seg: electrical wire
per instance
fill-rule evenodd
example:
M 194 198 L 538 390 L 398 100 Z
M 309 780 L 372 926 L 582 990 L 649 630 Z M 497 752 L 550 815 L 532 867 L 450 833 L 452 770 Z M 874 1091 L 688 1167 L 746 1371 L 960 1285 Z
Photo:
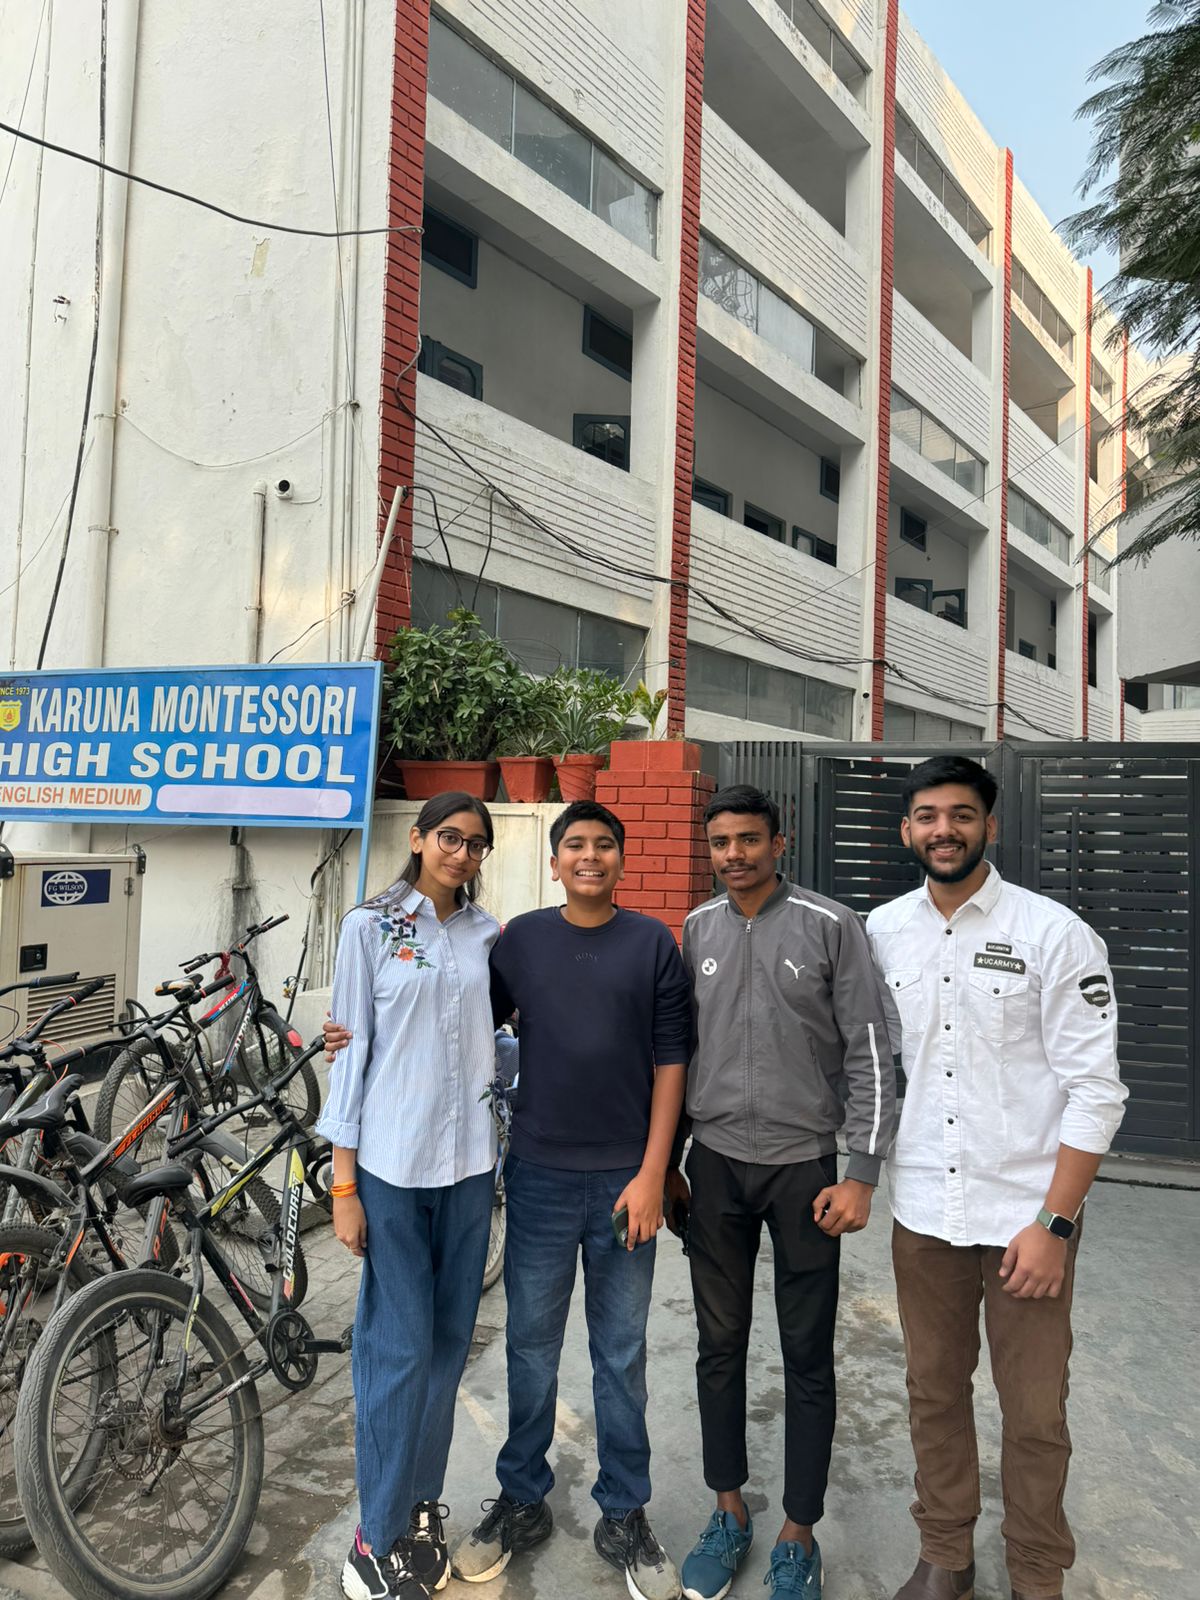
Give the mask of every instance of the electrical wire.
M 25 560 L 12 581 L 0 589 L 0 597 L 12 590 L 32 566 L 53 535 L 63 511 L 71 494 L 72 489 L 68 488 L 45 534 L 32 554 Z M 86 465 L 95 441 L 94 432 L 89 440 L 84 454 L 83 465 Z
M 49 0 L 43 0 L 42 8 L 39 19 L 25 87 L 17 120 L 19 124 L 23 120 L 36 66 L 42 31 L 45 20 Z M 6 169 L 3 182 L 0 186 L 0 206 L 2 206 L 15 158 L 17 144 L 14 142 Z
M 432 504 L 436 529 L 446 558 L 447 567 L 453 582 L 460 607 L 465 605 L 462 587 L 452 559 L 442 523 L 435 490 L 426 485 L 413 483 L 410 487 L 410 492 L 414 494 L 420 492 L 428 495 Z
M 102 179 L 97 185 L 94 255 L 94 314 L 91 346 L 76 459 L 70 492 L 67 519 L 57 567 L 36 664 L 38 671 L 42 669 L 66 568 L 85 453 L 98 353 L 102 295 L 104 184 Z M 102 153 L 106 146 L 107 106 L 107 38 L 108 0 L 101 0 L 98 101 L 98 146 Z
M 334 239 L 399 234 L 420 234 L 424 231 L 420 225 L 388 225 L 370 228 L 324 230 L 246 217 L 200 197 L 109 164 L 100 159 L 36 136 L 4 121 L 0 121 L 0 131 L 49 151 L 92 166 L 104 172 L 200 207 L 240 224 L 265 232 L 305 237 Z
M 227 461 L 214 462 L 202 461 L 189 456 L 156 438 L 124 411 L 113 414 L 97 413 L 98 418 L 115 420 L 126 424 L 162 452 L 201 470 L 210 471 L 222 471 L 249 465 L 275 456 L 292 447 L 323 428 L 329 420 L 351 402 L 345 401 L 326 411 L 318 421 L 293 438 L 277 446 L 250 457 Z

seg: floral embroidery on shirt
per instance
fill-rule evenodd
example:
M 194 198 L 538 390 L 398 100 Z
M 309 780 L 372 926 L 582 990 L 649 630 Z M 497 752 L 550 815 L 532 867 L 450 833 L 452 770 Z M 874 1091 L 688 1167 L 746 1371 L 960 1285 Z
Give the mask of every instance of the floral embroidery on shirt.
M 428 960 L 424 945 L 418 940 L 415 920 L 399 911 L 387 910 L 380 916 L 379 921 L 383 945 L 391 945 L 391 955 L 404 962 L 415 962 L 418 969 L 423 968 L 434 970 L 434 964 Z

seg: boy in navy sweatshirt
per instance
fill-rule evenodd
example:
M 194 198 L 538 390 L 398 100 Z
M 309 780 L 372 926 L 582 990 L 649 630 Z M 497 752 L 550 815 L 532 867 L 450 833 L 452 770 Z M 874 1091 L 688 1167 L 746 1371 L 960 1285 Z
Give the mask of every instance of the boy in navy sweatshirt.
M 498 1022 L 520 1013 L 520 1087 L 506 1174 L 507 1219 L 506 1268 L 509 1435 L 496 1464 L 502 1493 L 452 1556 L 455 1576 L 479 1583 L 493 1578 L 519 1553 L 549 1537 L 553 1518 L 544 1498 L 555 1482 L 546 1456 L 553 1437 L 560 1354 L 579 1256 L 582 1252 L 600 1474 L 592 1492 L 602 1512 L 593 1537 L 600 1556 L 625 1573 L 631 1591 L 650 1600 L 672 1600 L 680 1593 L 677 1572 L 650 1530 L 644 1510 L 650 1491 L 646 1404 L 646 1328 L 665 1177 L 683 1097 L 691 1027 L 690 987 L 676 944 L 666 925 L 613 903 L 623 868 L 624 827 L 613 814 L 594 802 L 575 802 L 551 827 L 552 873 L 566 893 L 566 904 L 513 918 L 492 951 L 493 1011 Z M 625 1243 L 616 1236 L 627 1215 Z

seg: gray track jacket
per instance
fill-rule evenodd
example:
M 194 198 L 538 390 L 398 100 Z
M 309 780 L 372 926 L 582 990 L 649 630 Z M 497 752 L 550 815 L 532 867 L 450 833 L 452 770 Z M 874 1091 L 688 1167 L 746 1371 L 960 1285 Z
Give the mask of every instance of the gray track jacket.
M 772 1165 L 810 1160 L 835 1151 L 837 1130 L 844 1125 L 850 1154 L 845 1176 L 874 1184 L 891 1139 L 895 1115 L 895 1074 L 888 1029 L 890 1001 L 876 971 L 863 925 L 856 912 L 783 880 L 755 918 L 747 920 L 724 894 L 691 911 L 684 924 L 682 954 L 694 986 L 698 1040 L 689 1069 L 686 1104 L 694 1135 L 702 1144 L 732 1159 Z

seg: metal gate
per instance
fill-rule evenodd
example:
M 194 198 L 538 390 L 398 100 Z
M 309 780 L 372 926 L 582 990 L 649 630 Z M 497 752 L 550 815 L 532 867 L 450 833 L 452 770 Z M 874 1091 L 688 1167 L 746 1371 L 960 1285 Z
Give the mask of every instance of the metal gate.
M 1200 931 L 1191 892 L 1200 842 L 1200 747 L 1182 744 L 1023 743 L 952 746 L 986 766 L 998 781 L 999 840 L 991 856 L 1007 879 L 1071 906 L 1108 945 L 1120 1009 L 1119 1044 L 1122 1074 L 1131 1092 L 1117 1148 L 1180 1156 L 1200 1156 L 1200 1025 L 1196 1016 L 1200 979 Z M 921 883 L 921 872 L 899 839 L 900 790 L 907 768 L 947 747 L 816 744 L 753 741 L 724 744 L 718 750 L 718 782 L 751 782 L 779 800 L 788 842 L 783 867 L 793 879 L 864 913 Z

